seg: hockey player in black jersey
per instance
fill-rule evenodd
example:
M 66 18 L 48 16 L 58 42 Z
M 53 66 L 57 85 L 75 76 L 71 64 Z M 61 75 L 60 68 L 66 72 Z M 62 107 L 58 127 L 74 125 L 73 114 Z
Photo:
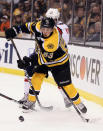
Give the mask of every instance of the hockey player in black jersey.
M 58 28 L 62 33 L 62 36 L 67 46 L 68 46 L 69 42 L 69 30 L 68 26 L 61 21 L 60 20 L 60 11 L 56 8 L 49 8 L 46 13 L 45 16 L 49 18 L 52 18 L 55 22 L 55 23 Z M 65 107 L 68 108 L 72 106 L 72 104 L 67 97 L 61 88 L 62 87 L 58 87 L 58 88 L 61 93 L 64 100 Z
M 34 73 L 31 80 L 33 87 L 34 87 L 37 94 L 37 95 L 39 94 L 42 83 L 48 71 L 52 71 L 51 72 L 55 81 L 58 86 L 63 87 L 63 88 L 67 94 L 82 113 L 86 113 L 87 112 L 87 108 L 86 107 L 81 101 L 79 94 L 73 84 L 71 78 L 70 68 L 69 61 L 69 57 L 67 48 L 65 43 L 62 37 L 61 33 L 55 25 L 54 19 L 45 17 L 40 21 L 36 23 L 35 22 L 27 23 L 23 25 L 17 26 L 15 26 L 7 30 L 6 30 L 5 34 L 7 39 L 13 38 L 17 36 L 20 32 L 29 33 L 31 33 L 35 35 L 35 38 L 37 42 L 39 50 L 38 51 L 38 61 L 39 67 Z M 34 106 L 36 101 L 36 98 L 32 91 L 31 86 L 29 90 L 28 100 L 23 106 L 22 108 L 24 108 L 27 110 L 28 110 Z M 23 68 L 28 63 L 24 63 L 21 68 Z
M 29 62 L 31 61 L 30 67 L 29 65 L 26 69 L 29 75 L 29 79 L 25 76 L 24 81 L 24 96 L 18 101 L 23 104 L 23 103 L 27 101 L 29 93 L 29 89 L 30 85 L 29 81 L 30 79 L 31 80 L 32 75 L 36 68 L 34 67 L 37 67 L 37 55 L 36 53 L 37 47 L 36 50 L 34 50 L 33 54 L 30 55 L 30 57 L 24 56 L 23 60 L 27 62 L 29 61 Z M 69 42 L 69 35 L 68 26 L 60 21 L 59 22 L 60 15 L 60 11 L 59 13 L 58 9 L 54 8 L 49 8 L 46 13 L 45 16 L 49 18 L 53 18 L 53 20 L 54 20 L 57 27 L 59 27 L 58 29 L 62 32 L 62 36 L 67 46 Z M 58 87 L 58 88 L 62 95 L 64 100 L 65 107 L 67 108 L 71 107 L 72 103 L 70 102 L 65 94 L 61 88 L 62 87 Z M 34 63 L 34 59 L 32 62 L 32 57 L 34 57 L 35 61 Z M 18 64 L 21 65 L 21 63 Z

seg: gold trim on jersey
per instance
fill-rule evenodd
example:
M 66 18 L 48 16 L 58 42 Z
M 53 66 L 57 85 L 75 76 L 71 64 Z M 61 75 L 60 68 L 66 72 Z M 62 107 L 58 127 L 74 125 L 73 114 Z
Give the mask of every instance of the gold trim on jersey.
M 41 21 L 40 21 L 38 22 L 37 22 L 35 27 L 37 32 L 40 32 L 40 27 Z
M 60 34 L 57 28 L 55 27 L 54 26 L 53 33 L 49 38 L 41 40 L 43 41 L 42 47 L 44 51 L 45 50 L 46 51 L 42 53 L 42 52 L 41 50 L 39 54 L 38 52 L 38 61 L 40 65 L 44 64 L 48 66 L 49 67 L 60 65 L 65 63 L 69 58 L 67 51 L 67 49 L 65 47 L 65 43 L 62 39 Z M 59 49 L 59 45 L 64 52 L 64 54 L 58 58 L 53 61 L 51 59 L 56 56 L 54 56 L 54 52 L 55 52 Z M 46 60 L 49 59 L 49 61 Z
M 58 65 L 64 64 L 69 58 L 67 51 L 67 49 L 65 47 L 65 43 L 61 37 L 61 36 L 56 26 L 55 28 L 54 26 L 52 35 L 48 38 L 41 38 L 42 43 L 38 43 L 38 44 L 42 44 L 41 47 L 38 48 L 41 48 L 39 53 L 38 51 L 38 61 L 40 65 L 44 64 L 48 66 L 49 67 L 55 66 Z M 37 22 L 36 24 L 34 23 L 33 23 L 29 24 L 31 23 L 26 24 L 27 28 L 32 32 L 33 32 L 32 25 L 35 24 L 35 30 L 38 32 L 40 32 L 40 27 L 41 21 Z M 61 55 L 57 57 L 58 58 L 55 58 L 55 54 L 56 53 L 53 53 L 57 51 L 59 54 L 58 50 L 59 52 L 59 48 L 61 48 L 63 52 L 62 53 L 62 57 Z M 53 60 L 54 58 L 56 59 L 54 60 Z
M 60 46 L 64 52 L 68 52 L 68 49 L 66 48 L 66 44 L 63 38 L 61 36 L 60 39 Z
M 43 55 L 40 53 L 38 56 L 38 62 L 40 65 L 44 64 L 48 66 L 49 67 L 60 65 L 61 65 L 68 61 L 69 57 L 67 54 L 65 54 L 61 57 L 57 58 L 55 61 L 51 62 L 47 62 Z
M 30 22 L 25 24 L 29 31 L 33 33 L 35 32 L 32 30 L 32 26 L 34 23 L 35 22 Z

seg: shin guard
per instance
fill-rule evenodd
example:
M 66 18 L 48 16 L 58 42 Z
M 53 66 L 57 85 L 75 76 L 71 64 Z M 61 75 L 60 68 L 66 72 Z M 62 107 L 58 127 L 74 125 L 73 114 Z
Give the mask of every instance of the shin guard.
M 31 82 L 33 86 L 33 87 L 35 90 L 36 95 L 40 95 L 39 94 L 41 88 L 41 85 L 43 81 L 44 77 L 45 79 L 45 74 L 38 73 L 34 73 L 33 78 L 32 76 Z M 31 86 L 29 90 L 29 95 L 28 99 L 31 101 L 36 101 L 36 98 L 33 92 Z
M 80 100 L 79 94 L 73 84 L 71 84 L 63 87 L 69 97 L 70 97 L 74 104 L 76 104 L 76 105 L 81 103 L 81 98 Z

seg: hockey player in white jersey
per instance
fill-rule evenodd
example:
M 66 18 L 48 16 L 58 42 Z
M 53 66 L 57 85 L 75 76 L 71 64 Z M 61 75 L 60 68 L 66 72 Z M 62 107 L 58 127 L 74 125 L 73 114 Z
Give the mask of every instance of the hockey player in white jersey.
M 55 21 L 57 27 L 60 28 L 61 32 L 62 30 L 62 36 L 65 41 L 66 45 L 68 45 L 69 41 L 69 31 L 68 26 L 59 20 L 60 16 L 60 11 L 59 13 L 58 9 L 54 8 L 50 8 L 46 13 L 46 15 L 45 13 L 46 17 L 53 18 Z M 29 83 L 27 78 L 25 76 L 24 83 L 24 96 L 19 102 L 21 103 L 26 102 L 28 97 L 30 84 Z M 67 107 L 67 108 L 71 106 L 72 105 L 69 101 L 67 97 L 64 93 L 60 87 L 58 87 L 64 99 L 65 107 Z
M 62 31 L 62 36 L 65 41 L 65 42 L 68 46 L 69 40 L 69 31 L 68 26 L 61 21 L 59 20 L 60 16 L 60 11 L 59 13 L 58 9 L 54 8 L 52 8 L 48 9 L 48 10 L 45 15 L 47 16 L 45 17 L 53 18 L 55 20 L 56 26 L 60 28 Z

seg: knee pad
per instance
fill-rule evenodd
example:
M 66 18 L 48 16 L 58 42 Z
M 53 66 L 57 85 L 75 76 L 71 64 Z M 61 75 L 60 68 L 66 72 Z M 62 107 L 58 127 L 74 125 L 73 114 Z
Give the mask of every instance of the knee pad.
M 39 73 L 34 73 L 34 75 L 32 77 L 31 82 L 35 90 L 39 91 L 41 87 L 41 85 L 43 81 L 44 77 L 45 79 L 45 74 Z

